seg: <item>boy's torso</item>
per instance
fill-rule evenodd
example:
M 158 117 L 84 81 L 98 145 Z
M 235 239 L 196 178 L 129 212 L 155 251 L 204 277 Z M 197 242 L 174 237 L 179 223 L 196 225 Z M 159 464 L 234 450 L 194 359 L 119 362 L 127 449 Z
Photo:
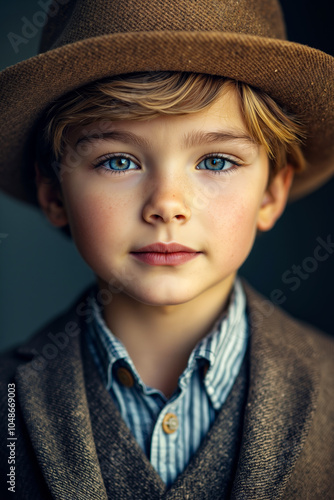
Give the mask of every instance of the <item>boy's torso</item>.
M 16 397 L 16 480 L 18 498 L 49 498 L 51 489 L 53 498 L 107 498 L 106 485 L 112 498 L 313 498 L 329 498 L 334 485 L 333 476 L 334 449 L 332 425 L 334 416 L 333 393 L 333 341 L 293 321 L 276 309 L 265 315 L 263 305 L 264 298 L 256 294 L 246 286 L 251 326 L 249 386 L 244 416 L 241 447 L 235 443 L 239 456 L 231 487 L 232 493 L 223 493 L 225 444 L 222 436 L 224 421 L 213 426 L 204 445 L 186 470 L 169 491 L 164 493 L 164 485 L 138 446 L 114 407 L 101 383 L 96 386 L 95 396 L 85 377 L 88 361 L 83 362 L 79 338 L 80 320 L 73 309 L 20 350 L 20 355 L 7 356 L 3 361 L 2 390 L 3 409 L 7 408 L 8 383 L 15 383 Z M 53 349 L 45 350 L 49 331 L 67 332 L 68 344 L 53 357 Z M 48 362 L 43 364 L 35 354 L 43 349 L 50 354 Z M 9 470 L 7 450 L 2 450 L 2 470 Z M 104 483 L 102 465 L 108 463 L 110 479 Z M 97 404 L 103 406 L 98 417 L 100 424 L 95 426 Z M 4 443 L 9 430 L 3 418 Z M 89 408 L 94 408 L 94 419 L 90 418 Z M 206 453 L 209 461 L 202 460 Z

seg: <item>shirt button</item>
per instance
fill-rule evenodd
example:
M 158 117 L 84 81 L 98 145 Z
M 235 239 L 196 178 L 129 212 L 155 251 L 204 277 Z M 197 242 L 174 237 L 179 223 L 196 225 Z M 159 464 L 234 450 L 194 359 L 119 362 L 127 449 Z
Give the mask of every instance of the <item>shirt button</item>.
M 132 375 L 128 369 L 124 367 L 119 367 L 117 370 L 117 377 L 119 381 L 123 386 L 128 387 L 128 388 L 133 387 L 134 383 L 134 379 Z
M 164 418 L 162 422 L 162 427 L 165 433 L 167 434 L 171 434 L 175 432 L 178 428 L 179 425 L 177 416 L 175 414 L 171 413 L 167 413 Z

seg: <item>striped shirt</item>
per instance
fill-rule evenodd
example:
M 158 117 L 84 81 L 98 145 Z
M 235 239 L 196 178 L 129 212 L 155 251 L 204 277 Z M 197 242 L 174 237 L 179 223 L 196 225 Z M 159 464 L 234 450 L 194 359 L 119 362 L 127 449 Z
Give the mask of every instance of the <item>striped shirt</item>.
M 247 338 L 246 299 L 240 282 L 237 278 L 227 312 L 223 313 L 209 333 L 196 345 L 191 354 L 186 368 L 179 378 L 177 390 L 168 400 L 162 392 L 144 384 L 125 348 L 119 339 L 115 337 L 105 324 L 97 304 L 92 300 L 94 318 L 87 330 L 87 340 L 90 350 L 100 372 L 104 385 L 110 393 L 124 420 L 142 449 L 168 488 L 185 468 L 205 437 L 227 397 L 239 372 L 247 347 Z

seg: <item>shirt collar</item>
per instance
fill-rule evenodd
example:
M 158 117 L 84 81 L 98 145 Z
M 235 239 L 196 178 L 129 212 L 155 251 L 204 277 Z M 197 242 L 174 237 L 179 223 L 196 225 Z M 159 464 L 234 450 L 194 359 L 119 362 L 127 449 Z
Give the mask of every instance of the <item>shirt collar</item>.
M 236 376 L 247 347 L 247 337 L 246 298 L 240 281 L 237 277 L 232 291 L 227 311 L 223 312 L 207 335 L 196 345 L 191 354 L 186 368 L 179 378 L 179 386 L 181 390 L 185 390 L 194 371 L 202 369 L 204 386 L 214 408 L 219 409 L 227 394 L 230 389 L 231 382 Z M 89 328 L 89 340 L 93 346 L 104 385 L 109 390 L 112 384 L 113 366 L 121 364 L 130 370 L 137 384 L 146 395 L 156 391 L 146 386 L 141 379 L 126 349 L 119 339 L 115 337 L 106 324 L 101 314 L 101 310 L 96 301 L 92 299 L 93 313 L 93 320 Z M 96 287 L 91 294 L 96 296 Z
M 190 355 L 187 367 L 181 376 L 179 380 L 180 385 L 186 386 L 194 369 L 203 366 L 203 378 L 204 386 L 214 408 L 218 410 L 226 398 L 231 386 L 231 381 L 235 380 L 245 353 L 247 345 L 248 330 L 246 312 L 246 298 L 240 281 L 237 277 L 234 286 L 227 311 L 223 312 L 217 320 L 209 333 L 199 342 Z

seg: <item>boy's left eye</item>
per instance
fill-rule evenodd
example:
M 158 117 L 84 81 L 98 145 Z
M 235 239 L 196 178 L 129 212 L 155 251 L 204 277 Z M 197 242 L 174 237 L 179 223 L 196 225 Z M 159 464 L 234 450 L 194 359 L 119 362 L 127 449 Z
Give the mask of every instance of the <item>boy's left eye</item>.
M 201 170 L 219 171 L 217 172 L 226 171 L 232 169 L 239 165 L 237 162 L 229 158 L 222 156 L 211 156 L 213 157 L 208 157 L 204 159 L 198 164 L 196 168 Z

